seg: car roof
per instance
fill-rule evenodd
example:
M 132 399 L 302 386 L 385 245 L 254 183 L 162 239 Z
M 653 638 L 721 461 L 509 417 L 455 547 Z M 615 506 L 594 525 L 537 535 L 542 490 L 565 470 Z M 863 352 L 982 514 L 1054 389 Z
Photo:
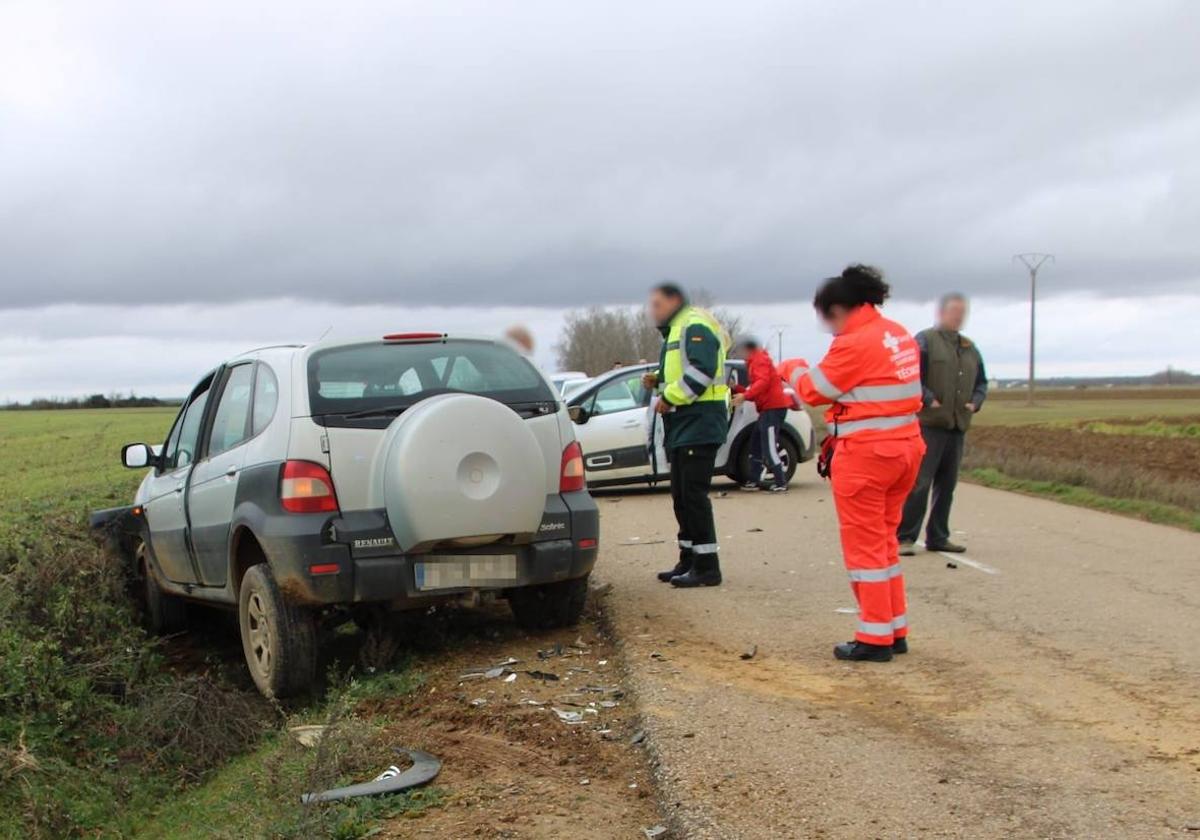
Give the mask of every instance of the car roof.
M 366 344 L 381 343 L 385 340 L 385 336 L 376 335 L 320 340 L 314 342 L 270 345 L 245 351 L 230 358 L 229 362 L 252 358 L 263 352 L 276 351 L 305 352 L 310 354 L 319 350 L 341 347 L 348 347 Z M 495 336 L 460 333 L 441 333 L 443 340 L 463 340 L 484 342 L 509 346 L 508 340 Z M 397 333 L 394 335 L 418 334 L 418 330 L 408 333 Z

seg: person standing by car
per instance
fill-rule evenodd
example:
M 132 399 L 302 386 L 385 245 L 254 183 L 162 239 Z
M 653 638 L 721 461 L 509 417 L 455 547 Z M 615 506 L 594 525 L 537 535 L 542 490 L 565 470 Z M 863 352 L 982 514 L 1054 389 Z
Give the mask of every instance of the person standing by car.
M 747 490 L 759 490 L 764 461 L 773 474 L 772 492 L 785 492 L 787 488 L 786 469 L 779 454 L 778 441 L 787 412 L 793 403 L 784 391 L 783 382 L 768 351 L 754 337 L 744 337 L 737 343 L 736 352 L 746 362 L 749 379 L 749 386 L 734 385 L 732 403 L 735 409 L 748 400 L 755 405 L 757 412 L 756 428 L 752 439 L 750 460 L 751 464 L 750 480 L 742 486 Z
M 906 503 L 898 534 L 901 556 L 915 555 L 915 543 L 924 520 L 932 488 L 932 506 L 926 528 L 926 548 L 931 551 L 962 553 L 966 548 L 950 541 L 949 517 L 967 432 L 974 414 L 979 411 L 987 395 L 987 380 L 983 360 L 977 346 L 961 333 L 968 311 L 968 300 L 960 293 L 947 293 L 939 301 L 936 326 L 919 332 L 915 338 L 920 348 L 921 379 L 923 390 L 923 407 L 919 415 L 921 430 L 927 449 L 916 484 Z
M 643 385 L 660 393 L 655 409 L 661 417 L 670 467 L 671 496 L 678 528 L 679 560 L 673 569 L 658 573 L 658 579 L 683 588 L 720 585 L 721 581 L 717 537 L 709 493 L 718 449 L 726 438 L 728 419 L 728 388 L 725 383 L 724 367 L 728 342 L 723 329 L 711 314 L 689 304 L 683 289 L 672 283 L 661 283 L 650 291 L 648 310 L 664 339 L 658 369 L 643 376 Z
M 904 503 L 915 481 L 925 449 L 916 415 L 922 404 L 918 345 L 903 326 L 882 316 L 878 310 L 891 291 L 876 269 L 855 264 L 824 283 L 813 298 L 816 312 L 835 336 L 826 356 L 810 370 L 796 369 L 794 386 L 802 399 L 810 405 L 831 405 L 824 416 L 831 433 L 832 461 L 827 444 L 824 455 L 831 478 L 846 568 L 859 606 L 859 620 L 854 640 L 834 647 L 834 657 L 843 660 L 886 662 L 896 653 L 907 653 L 908 628 L 904 579 L 899 565 L 896 533 Z

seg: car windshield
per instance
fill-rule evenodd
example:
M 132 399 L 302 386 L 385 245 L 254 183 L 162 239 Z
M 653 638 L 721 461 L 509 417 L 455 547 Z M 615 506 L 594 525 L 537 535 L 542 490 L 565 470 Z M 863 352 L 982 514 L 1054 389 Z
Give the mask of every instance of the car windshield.
M 427 397 L 449 392 L 469 393 L 491 398 L 509 405 L 516 405 L 556 400 L 545 381 L 530 362 L 506 346 L 480 340 L 443 340 L 423 343 L 381 342 L 330 348 L 313 353 L 308 362 L 310 404 L 313 415 L 400 411 Z

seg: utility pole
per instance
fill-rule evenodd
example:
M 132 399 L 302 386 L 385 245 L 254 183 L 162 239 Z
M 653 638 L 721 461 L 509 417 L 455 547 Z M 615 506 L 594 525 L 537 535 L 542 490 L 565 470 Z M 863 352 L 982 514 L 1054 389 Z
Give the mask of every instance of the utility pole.
M 1035 337 L 1036 315 L 1036 282 L 1039 269 L 1047 262 L 1055 262 L 1054 254 L 1031 252 L 1014 255 L 1013 261 L 1020 261 L 1028 270 L 1030 277 L 1030 318 L 1029 341 L 1029 366 L 1027 399 L 1030 405 L 1034 403 L 1035 380 Z
M 771 329 L 775 332 L 777 340 L 777 354 L 775 360 L 777 363 L 781 361 L 783 352 L 782 347 L 782 342 L 783 334 L 787 328 L 787 325 L 775 324 L 777 325 L 771 325 Z

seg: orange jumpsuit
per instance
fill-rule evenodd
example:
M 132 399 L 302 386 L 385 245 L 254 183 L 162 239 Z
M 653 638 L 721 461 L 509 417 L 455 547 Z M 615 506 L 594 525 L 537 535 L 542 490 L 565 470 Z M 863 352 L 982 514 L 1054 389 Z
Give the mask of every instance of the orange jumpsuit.
M 904 580 L 899 563 L 897 532 L 905 500 L 915 482 L 925 449 L 916 415 L 922 405 L 919 346 L 902 325 L 883 317 L 873 305 L 863 305 L 852 312 L 843 331 L 835 337 L 827 354 L 813 369 L 793 371 L 793 388 L 810 405 L 830 404 L 825 417 L 831 435 L 835 436 L 832 483 L 846 568 L 859 606 L 859 620 L 855 638 L 864 644 L 889 645 L 908 634 Z

